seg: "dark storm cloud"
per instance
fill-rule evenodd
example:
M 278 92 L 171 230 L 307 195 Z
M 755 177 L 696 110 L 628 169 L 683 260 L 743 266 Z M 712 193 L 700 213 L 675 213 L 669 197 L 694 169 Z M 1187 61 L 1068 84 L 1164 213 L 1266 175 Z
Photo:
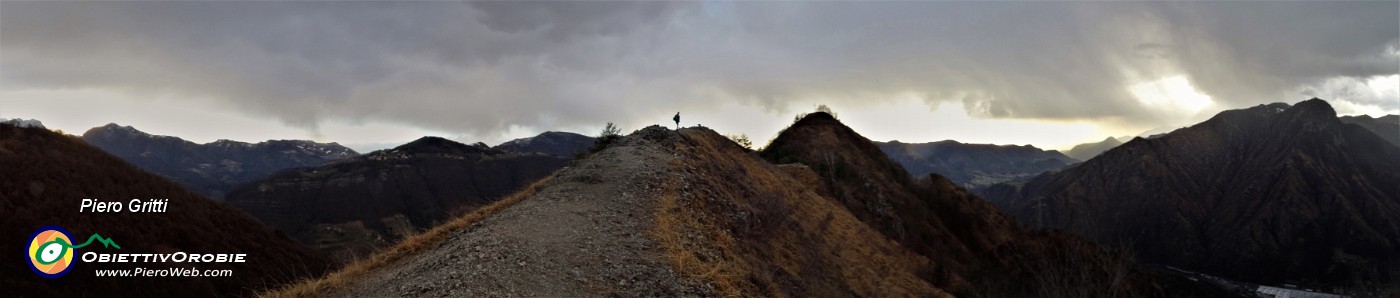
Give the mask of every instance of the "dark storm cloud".
M 724 101 L 757 104 L 781 112 L 791 100 L 818 98 L 837 101 L 880 100 L 896 94 L 916 94 L 931 102 L 960 101 L 979 116 L 1054 119 L 1133 119 L 1148 122 L 1161 121 L 1161 116 L 1137 103 L 1125 86 L 1180 74 L 1227 107 L 1274 101 L 1294 101 L 1307 86 L 1324 86 L 1329 79 L 1395 75 L 1400 64 L 1397 46 L 1399 4 L 1392 2 L 1303 3 L 1172 3 L 754 2 L 482 2 L 478 3 L 254 2 L 4 2 L 0 14 L 0 78 L 5 88 L 88 87 L 183 95 L 308 128 L 328 119 L 390 121 L 434 129 L 481 134 L 516 125 L 543 129 L 618 121 Z
M 756 40 L 786 43 L 818 57 L 797 60 L 784 68 L 808 68 L 809 78 L 828 79 L 824 84 L 838 90 L 869 89 L 915 90 L 929 93 L 932 100 L 962 99 L 976 113 L 999 117 L 1073 118 L 1114 117 L 1151 120 L 1156 116 L 1141 107 L 1124 86 L 1182 74 L 1227 108 L 1273 101 L 1297 101 L 1297 87 L 1333 77 L 1360 77 L 1393 74 L 1400 70 L 1400 54 L 1394 52 L 1398 33 L 1396 3 L 1160 3 L 883 3 L 877 6 L 861 3 L 823 2 L 796 8 L 780 3 L 757 3 L 740 10 Z M 783 91 L 808 90 L 814 86 L 791 86 Z
M 1171 52 L 1177 55 L 1176 64 L 1192 77 L 1195 83 L 1220 99 L 1237 103 L 1252 103 L 1290 99 L 1304 95 L 1296 93 L 1300 85 L 1315 84 L 1332 77 L 1363 78 L 1380 75 L 1394 75 L 1400 72 L 1400 23 L 1400 2 L 1348 2 L 1326 3 L 1293 2 L 1262 5 L 1240 2 L 1198 3 L 1162 9 L 1168 25 L 1174 29 Z M 1394 108 L 1400 105 L 1395 97 L 1387 106 Z
M 236 2 L 6 3 L 2 11 L 3 79 L 11 87 L 102 87 L 209 97 L 229 107 L 278 117 L 288 123 L 309 127 L 328 117 L 384 119 L 451 131 L 494 131 L 507 124 L 539 124 L 540 118 L 579 121 L 553 112 L 575 100 L 587 100 L 588 94 L 568 94 L 583 81 L 579 73 L 587 72 L 606 77 L 609 55 L 625 49 L 598 41 L 628 32 L 626 24 L 641 25 L 664 17 L 668 7 L 638 2 L 639 10 L 612 3 L 591 4 L 578 17 L 551 10 L 537 12 L 531 7 L 493 7 L 480 10 L 464 3 L 295 3 Z M 516 22 L 503 24 L 484 13 L 498 14 Z M 557 16 L 564 22 L 549 22 Z

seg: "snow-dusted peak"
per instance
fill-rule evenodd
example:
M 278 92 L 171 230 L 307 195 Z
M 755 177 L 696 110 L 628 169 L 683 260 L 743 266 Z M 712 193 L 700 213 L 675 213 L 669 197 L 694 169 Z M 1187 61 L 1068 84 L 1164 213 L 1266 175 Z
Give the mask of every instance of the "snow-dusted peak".
M 20 127 L 42 128 L 46 128 L 42 123 L 42 122 L 36 119 L 26 119 L 16 118 L 12 119 L 4 118 L 0 118 L 0 123 L 11 124 Z

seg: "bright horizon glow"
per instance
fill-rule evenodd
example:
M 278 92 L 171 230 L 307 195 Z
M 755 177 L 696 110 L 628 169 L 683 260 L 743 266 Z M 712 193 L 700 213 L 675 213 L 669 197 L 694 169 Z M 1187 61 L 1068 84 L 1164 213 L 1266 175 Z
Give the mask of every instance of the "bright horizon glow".
M 1178 75 L 1157 80 L 1131 85 L 1128 89 L 1142 105 L 1157 112 L 1161 115 L 1178 120 L 1194 116 L 1207 107 L 1211 107 L 1214 103 L 1211 96 L 1207 95 L 1196 89 L 1186 77 Z
M 963 143 L 1007 145 L 1032 145 L 1044 150 L 1067 149 L 1078 144 L 1099 141 L 1108 136 L 1136 133 L 1105 130 L 1102 126 L 1090 121 L 1055 121 L 1024 119 L 992 119 L 976 118 L 969 115 L 961 102 L 942 102 L 932 109 L 922 99 L 912 96 L 906 96 L 901 99 L 890 102 L 857 107 L 831 106 L 843 122 L 872 141 L 889 141 L 896 140 L 907 143 L 920 143 L 953 140 Z

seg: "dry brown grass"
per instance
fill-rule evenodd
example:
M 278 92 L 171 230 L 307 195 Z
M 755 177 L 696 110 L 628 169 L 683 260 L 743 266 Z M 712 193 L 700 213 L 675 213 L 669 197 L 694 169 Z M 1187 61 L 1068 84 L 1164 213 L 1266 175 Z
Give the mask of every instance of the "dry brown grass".
M 822 177 L 802 180 L 828 185 L 829 194 L 870 227 L 897 241 L 905 248 L 929 259 L 935 264 L 924 277 L 938 287 L 966 297 L 1046 297 L 1061 294 L 1078 297 L 1145 296 L 1161 296 L 1160 289 L 1131 271 L 1136 266 L 1119 255 L 1063 233 L 1051 233 L 1025 228 L 987 202 L 969 193 L 941 176 L 927 176 L 923 182 L 914 181 L 900 165 L 883 154 L 879 147 L 828 115 L 815 114 L 801 120 L 778 135 L 760 155 L 773 162 L 806 164 Z
M 688 170 L 689 192 L 679 191 L 680 178 L 669 182 L 656 211 L 657 224 L 651 235 L 663 247 L 666 256 L 680 272 L 699 282 L 712 284 L 724 296 L 947 296 L 919 277 L 931 265 L 928 260 L 905 249 L 859 221 L 832 198 L 823 196 L 783 169 L 748 153 L 717 134 L 702 130 L 682 130 L 690 146 L 678 147 L 681 158 L 671 162 L 675 168 Z
M 673 188 L 666 188 L 656 211 L 656 225 L 650 234 L 666 252 L 666 257 L 681 273 L 694 280 L 710 281 L 723 296 L 732 297 L 742 296 L 743 293 L 752 292 L 756 288 L 751 284 L 739 278 L 748 268 L 739 268 L 735 262 L 715 259 L 711 257 L 702 257 L 701 246 L 710 246 L 703 249 L 718 250 L 723 252 L 719 255 L 732 255 L 733 238 L 723 234 L 713 235 L 718 228 L 701 222 L 693 217 L 685 215 Z M 701 243 L 682 234 L 686 230 L 712 234 L 710 243 Z
M 347 285 L 362 278 L 368 274 L 386 267 L 408 257 L 430 248 L 436 247 L 446 240 L 453 232 L 466 228 L 533 195 L 538 189 L 552 180 L 555 176 L 549 175 L 537 181 L 509 196 L 421 233 L 406 237 L 397 244 L 366 259 L 359 260 L 348 265 L 338 271 L 317 279 L 305 280 L 271 292 L 262 293 L 260 297 L 318 297 Z

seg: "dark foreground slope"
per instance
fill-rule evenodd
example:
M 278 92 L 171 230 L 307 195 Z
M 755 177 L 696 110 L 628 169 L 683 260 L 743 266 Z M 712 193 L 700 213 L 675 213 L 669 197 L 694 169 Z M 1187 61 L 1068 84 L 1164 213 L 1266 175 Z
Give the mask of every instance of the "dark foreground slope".
M 1041 176 L 1020 187 L 1000 186 L 987 191 L 989 198 L 1024 221 L 1048 227 L 1058 227 L 1100 242 L 1130 242 L 1145 261 L 1176 265 L 1254 282 L 1275 284 L 1284 282 L 1331 286 L 1394 282 L 1400 273 L 1400 149 L 1360 126 L 1340 122 L 1330 105 L 1315 98 L 1291 106 L 1279 103 L 1223 112 L 1209 120 L 1155 139 L 1136 139 L 1071 169 Z
M 436 137 L 426 137 L 392 149 L 382 150 L 316 167 L 290 169 L 242 186 L 229 193 L 227 201 L 299 240 L 330 253 L 341 262 L 364 256 L 405 236 L 439 224 L 443 220 L 490 203 L 566 165 L 570 158 L 538 153 L 511 153 L 478 146 L 471 146 Z
M 265 177 L 277 171 L 290 168 L 313 166 L 329 161 L 350 157 L 359 153 L 335 143 L 318 143 L 302 140 L 271 140 L 254 144 L 225 140 L 204 144 L 198 144 L 175 137 L 151 135 L 128 126 L 108 125 L 92 128 L 83 134 L 84 140 L 145 170 L 163 176 L 180 183 L 195 192 L 221 200 L 230 190 L 240 184 Z
M 1148 280 L 1130 259 L 1063 233 L 1025 228 L 990 204 L 956 186 L 947 179 L 935 174 L 916 182 L 896 163 L 884 155 L 876 145 L 825 113 L 812 113 L 785 130 L 761 154 L 776 163 L 801 163 L 810 166 L 825 186 L 823 191 L 865 223 L 911 250 L 932 260 L 927 278 L 936 285 L 963 296 L 1023 297 L 1036 296 L 1120 296 L 1161 294 L 1159 286 Z
M 966 144 L 950 140 L 928 143 L 874 142 L 883 152 L 916 177 L 923 177 L 935 173 L 945 176 L 956 184 L 972 188 L 1033 177 L 1046 171 L 1057 170 L 1078 161 L 1056 151 L 1047 151 L 1031 146 L 979 144 Z
M 145 172 L 74 137 L 64 136 L 41 128 L 20 128 L 0 123 L 0 195 L 0 249 L 0 288 L 4 296 L 33 297 L 98 296 L 190 297 L 247 295 L 264 288 L 319 275 L 330 266 L 327 258 L 266 226 L 233 207 L 191 193 L 175 183 Z M 113 240 L 121 249 L 105 248 L 98 244 L 82 248 L 77 252 L 120 253 L 247 253 L 247 263 L 87 263 L 78 261 L 67 275 L 53 280 L 42 278 L 31 271 L 24 256 L 30 234 L 46 225 L 61 226 L 83 241 L 95 233 Z M 128 203 L 132 199 L 169 199 L 165 213 L 78 213 L 81 200 L 87 198 Z M 234 270 L 231 277 L 94 277 L 96 269 L 138 269 L 186 268 Z

